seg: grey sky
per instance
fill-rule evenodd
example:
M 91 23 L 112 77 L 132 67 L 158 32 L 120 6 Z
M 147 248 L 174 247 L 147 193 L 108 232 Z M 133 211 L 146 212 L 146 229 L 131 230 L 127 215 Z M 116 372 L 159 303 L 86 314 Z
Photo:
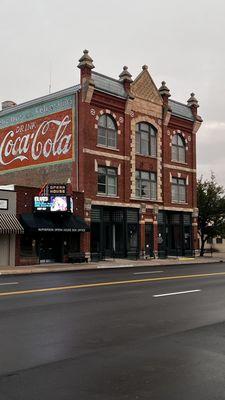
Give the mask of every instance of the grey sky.
M 225 65 L 225 4 L 223 0 L 160 0 L 124 1 L 114 0 L 109 1 L 97 0 L 87 1 L 66 0 L 0 0 L 0 44 L 1 52 L 0 101 L 13 100 L 19 103 L 48 93 L 50 77 L 50 70 L 52 70 L 52 91 L 56 91 L 78 83 L 79 75 L 76 66 L 84 48 L 88 48 L 96 66 L 96 70 L 116 78 L 122 70 L 123 65 L 127 65 L 134 77 L 139 73 L 143 64 L 149 65 L 149 71 L 158 87 L 164 79 L 171 92 L 171 98 L 185 103 L 193 90 L 200 104 L 199 113 L 205 120 L 198 134 L 198 174 L 209 175 L 212 169 L 215 173 L 218 181 L 225 186 L 225 169 L 224 165 L 225 143 L 225 81 L 224 77 Z

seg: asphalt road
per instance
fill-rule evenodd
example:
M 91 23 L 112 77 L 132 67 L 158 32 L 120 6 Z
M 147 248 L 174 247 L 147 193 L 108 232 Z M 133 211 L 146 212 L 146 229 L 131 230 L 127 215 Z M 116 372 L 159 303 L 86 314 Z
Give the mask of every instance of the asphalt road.
M 206 265 L 139 268 L 85 272 L 62 273 L 9 277 L 0 277 L 0 400 L 112 400 L 117 399 L 186 400 L 225 400 L 225 263 Z

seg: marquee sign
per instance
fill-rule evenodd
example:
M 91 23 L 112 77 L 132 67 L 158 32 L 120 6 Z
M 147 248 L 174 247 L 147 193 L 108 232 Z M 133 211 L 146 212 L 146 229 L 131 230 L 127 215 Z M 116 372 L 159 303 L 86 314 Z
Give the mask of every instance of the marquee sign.
M 67 96 L 62 98 L 37 105 L 18 112 L 11 113 L 4 116 L 0 117 L 0 173 L 23 168 L 37 166 L 45 164 L 70 160 L 73 158 L 74 119 L 73 121 L 74 96 Z

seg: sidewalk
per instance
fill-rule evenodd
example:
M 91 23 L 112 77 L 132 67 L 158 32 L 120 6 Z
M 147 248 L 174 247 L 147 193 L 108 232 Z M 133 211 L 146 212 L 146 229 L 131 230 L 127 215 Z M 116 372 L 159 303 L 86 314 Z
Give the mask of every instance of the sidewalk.
M 204 257 L 188 258 L 183 257 L 179 258 L 157 259 L 139 260 L 117 259 L 108 259 L 100 262 L 78 263 L 70 264 L 72 263 L 58 264 L 41 264 L 29 266 L 19 266 L 13 267 L 5 266 L 0 266 L 0 276 L 13 275 L 33 274 L 42 273 L 64 272 L 69 271 L 90 271 L 94 270 L 115 269 L 142 267 L 168 266 L 175 265 L 192 265 L 199 264 L 212 263 L 225 262 L 225 253 L 215 253 L 213 257 L 205 255 Z

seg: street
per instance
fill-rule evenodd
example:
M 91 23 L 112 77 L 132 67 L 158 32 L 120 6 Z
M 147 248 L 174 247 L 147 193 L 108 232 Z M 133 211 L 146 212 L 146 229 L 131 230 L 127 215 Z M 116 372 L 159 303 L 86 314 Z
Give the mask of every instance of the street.
M 207 400 L 224 399 L 225 372 L 225 263 L 214 264 L 128 268 L 114 270 L 56 273 L 33 275 L 0 277 L 0 400 L 68 400 L 72 399 L 83 400 L 145 399 L 162 400 Z

